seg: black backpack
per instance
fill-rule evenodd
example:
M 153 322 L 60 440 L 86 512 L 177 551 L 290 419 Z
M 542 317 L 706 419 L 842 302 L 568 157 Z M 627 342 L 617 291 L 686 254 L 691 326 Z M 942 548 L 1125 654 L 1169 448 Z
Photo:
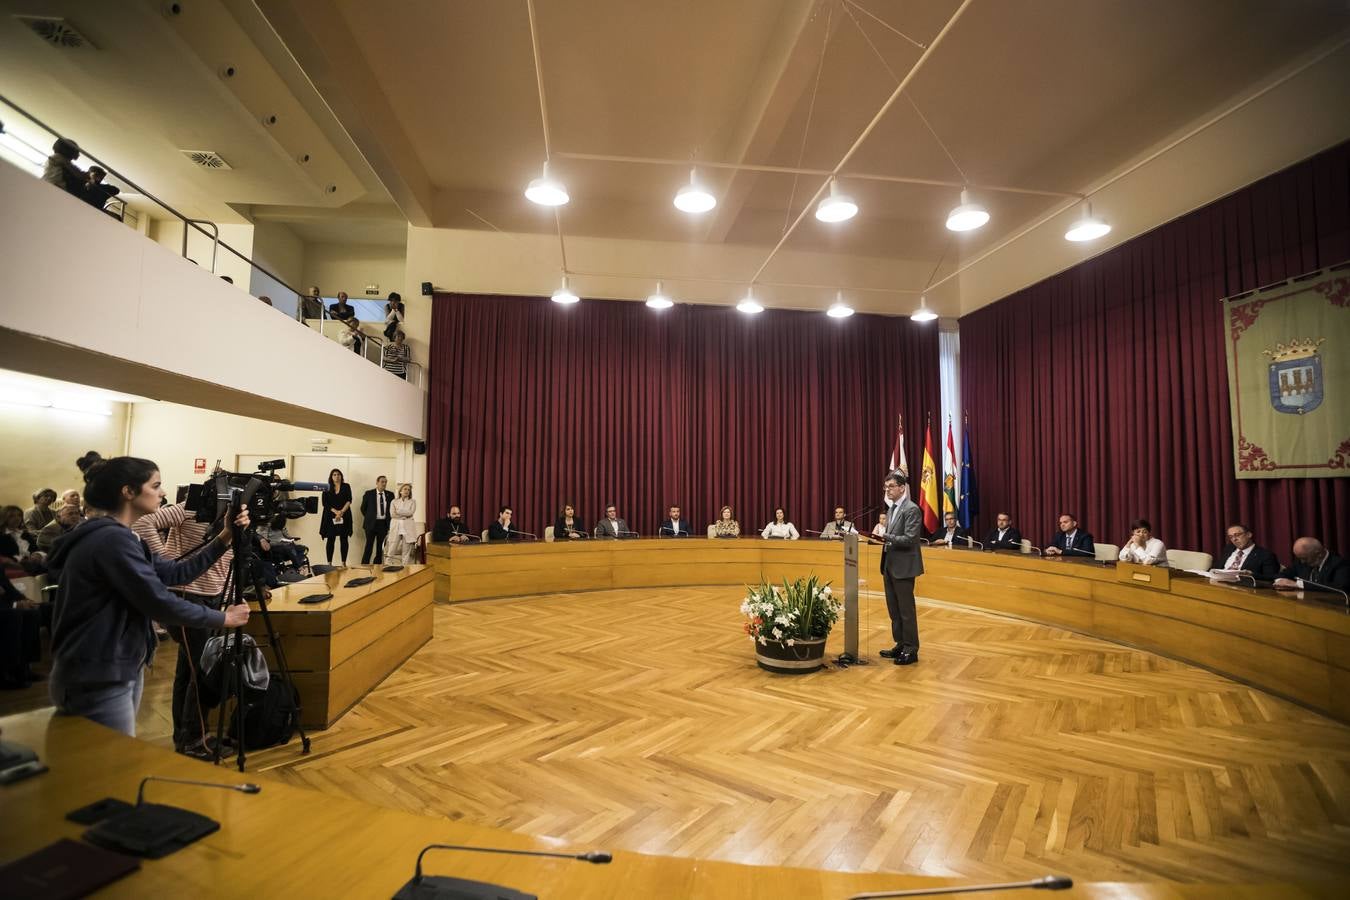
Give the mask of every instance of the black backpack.
M 244 746 L 246 750 L 257 750 L 288 743 L 294 733 L 299 716 L 300 700 L 298 692 L 293 685 L 276 673 L 272 673 L 268 687 L 260 696 L 250 698 L 244 702 Z M 237 741 L 237 720 L 232 718 L 229 733 L 230 738 Z

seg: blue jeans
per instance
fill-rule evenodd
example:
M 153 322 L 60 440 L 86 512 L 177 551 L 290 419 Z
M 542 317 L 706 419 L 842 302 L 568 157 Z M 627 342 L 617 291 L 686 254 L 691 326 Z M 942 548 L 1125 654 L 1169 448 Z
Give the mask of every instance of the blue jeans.
M 112 729 L 134 737 L 137 713 L 143 690 L 143 670 L 134 680 L 122 682 L 80 683 L 68 684 L 61 681 L 59 669 L 54 669 L 49 680 L 49 695 L 60 715 L 82 716 Z

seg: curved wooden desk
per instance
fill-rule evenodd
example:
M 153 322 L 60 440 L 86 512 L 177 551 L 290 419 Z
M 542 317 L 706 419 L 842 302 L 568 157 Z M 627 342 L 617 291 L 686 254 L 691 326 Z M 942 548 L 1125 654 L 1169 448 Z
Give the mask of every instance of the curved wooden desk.
M 1350 615 L 1343 607 L 1311 599 L 1308 595 L 1209 583 L 1206 579 L 1173 572 L 1165 589 L 1119 580 L 1116 567 L 1093 562 L 974 551 L 931 549 L 924 552 L 926 574 L 918 581 L 917 595 L 1054 625 L 1190 662 L 1350 723 Z M 428 561 L 436 573 L 436 600 L 451 602 L 537 594 L 622 588 L 744 584 L 816 574 L 843 585 L 842 546 L 830 541 L 713 540 L 694 538 L 677 540 L 596 541 L 473 545 L 428 545 Z M 864 544 L 859 557 L 863 590 L 880 595 L 878 547 Z

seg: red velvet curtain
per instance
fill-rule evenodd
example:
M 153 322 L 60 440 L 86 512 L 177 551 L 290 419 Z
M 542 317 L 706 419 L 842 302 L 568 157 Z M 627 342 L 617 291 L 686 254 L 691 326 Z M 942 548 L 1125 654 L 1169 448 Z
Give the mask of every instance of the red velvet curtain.
M 429 516 L 442 516 L 452 503 L 460 505 L 471 527 L 483 529 L 504 503 L 513 505 L 517 527 L 539 534 L 554 521 L 563 502 L 573 502 L 589 528 L 611 501 L 633 529 L 654 535 L 670 504 L 678 504 L 697 534 L 713 520 L 722 504 L 730 504 L 744 529 L 761 529 L 778 504 L 799 528 L 821 528 L 837 503 L 851 510 L 878 503 L 898 413 L 906 416 L 908 456 L 917 475 L 923 416 L 940 404 L 937 327 L 919 326 L 903 318 L 860 315 L 835 321 L 820 314 L 771 310 L 752 318 L 725 307 L 683 305 L 658 313 L 637 302 L 588 300 L 568 308 L 537 298 L 436 294 L 432 322 L 428 480 Z
M 974 430 L 974 465 L 980 486 L 983 527 L 1001 510 L 1011 512 L 1025 535 L 1037 543 L 1049 539 L 1059 512 L 1073 511 L 1099 540 L 1122 544 L 1132 517 L 1147 518 L 1168 547 L 1214 551 L 1223 546 L 1225 524 L 1240 520 L 1254 527 L 1258 541 L 1289 562 L 1293 538 L 1306 534 L 1322 537 L 1331 548 L 1350 552 L 1350 478 L 1235 480 L 1221 299 L 1350 259 L 1350 144 L 1341 145 L 960 319 L 962 399 Z M 1328 402 L 1347 403 L 1347 385 L 1328 386 Z

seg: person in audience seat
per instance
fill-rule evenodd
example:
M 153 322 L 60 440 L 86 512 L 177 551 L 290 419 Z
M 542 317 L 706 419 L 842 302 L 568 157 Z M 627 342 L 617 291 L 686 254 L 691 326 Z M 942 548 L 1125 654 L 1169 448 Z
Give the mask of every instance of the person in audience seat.
M 774 509 L 774 517 L 764 528 L 761 533 L 761 537 L 765 539 L 776 539 L 797 540 L 800 536 L 793 523 L 787 520 L 785 509 L 780 507 Z
M 931 534 L 929 539 L 930 545 L 949 547 L 959 545 L 966 546 L 967 531 L 959 526 L 956 513 L 947 511 L 944 515 L 944 521 L 942 526 Z
M 734 517 L 732 509 L 729 505 L 724 505 L 719 512 L 719 518 L 713 525 L 713 537 L 718 538 L 734 538 L 739 537 L 740 531 L 739 523 Z
M 84 518 L 78 505 L 64 505 L 56 512 L 56 518 L 39 532 L 36 537 L 36 543 L 39 551 L 50 554 L 57 539 L 73 530 L 82 522 Z
M 1005 512 L 999 512 L 996 517 L 996 527 L 987 534 L 984 542 L 987 549 L 1021 549 L 1022 537 L 1019 530 L 1013 526 L 1011 515 Z
M 1330 553 L 1318 539 L 1304 536 L 1297 539 L 1293 546 L 1294 561 L 1280 572 L 1274 583 L 1274 588 L 1284 590 L 1327 591 L 1338 593 L 1350 592 L 1350 562 L 1335 554 Z
M 1151 566 L 1167 566 L 1166 548 L 1163 542 L 1152 535 L 1151 524 L 1142 518 L 1131 522 L 1131 535 L 1122 546 L 1118 555 L 1119 561 Z
M 1092 535 L 1085 530 L 1080 530 L 1078 520 L 1074 514 L 1064 513 L 1058 519 L 1059 530 L 1044 551 L 1045 556 L 1057 556 L 1061 555 L 1079 558 L 1090 558 L 1094 556 L 1095 546 Z
M 821 539 L 831 540 L 832 539 L 841 540 L 845 534 L 858 532 L 853 522 L 848 520 L 845 508 L 841 506 L 835 506 L 832 518 L 824 527 L 820 535 Z
M 33 493 L 32 498 L 35 504 L 23 513 L 23 526 L 26 531 L 34 535 L 38 532 L 55 518 L 55 511 L 53 507 L 58 495 L 53 488 L 44 488 Z
M 1230 545 L 1215 555 L 1217 568 L 1232 571 L 1247 571 L 1257 579 L 1264 581 L 1271 581 L 1278 577 L 1281 567 L 1278 560 L 1273 552 L 1256 544 L 1252 530 L 1248 525 L 1241 523 L 1229 524 L 1225 532 Z

